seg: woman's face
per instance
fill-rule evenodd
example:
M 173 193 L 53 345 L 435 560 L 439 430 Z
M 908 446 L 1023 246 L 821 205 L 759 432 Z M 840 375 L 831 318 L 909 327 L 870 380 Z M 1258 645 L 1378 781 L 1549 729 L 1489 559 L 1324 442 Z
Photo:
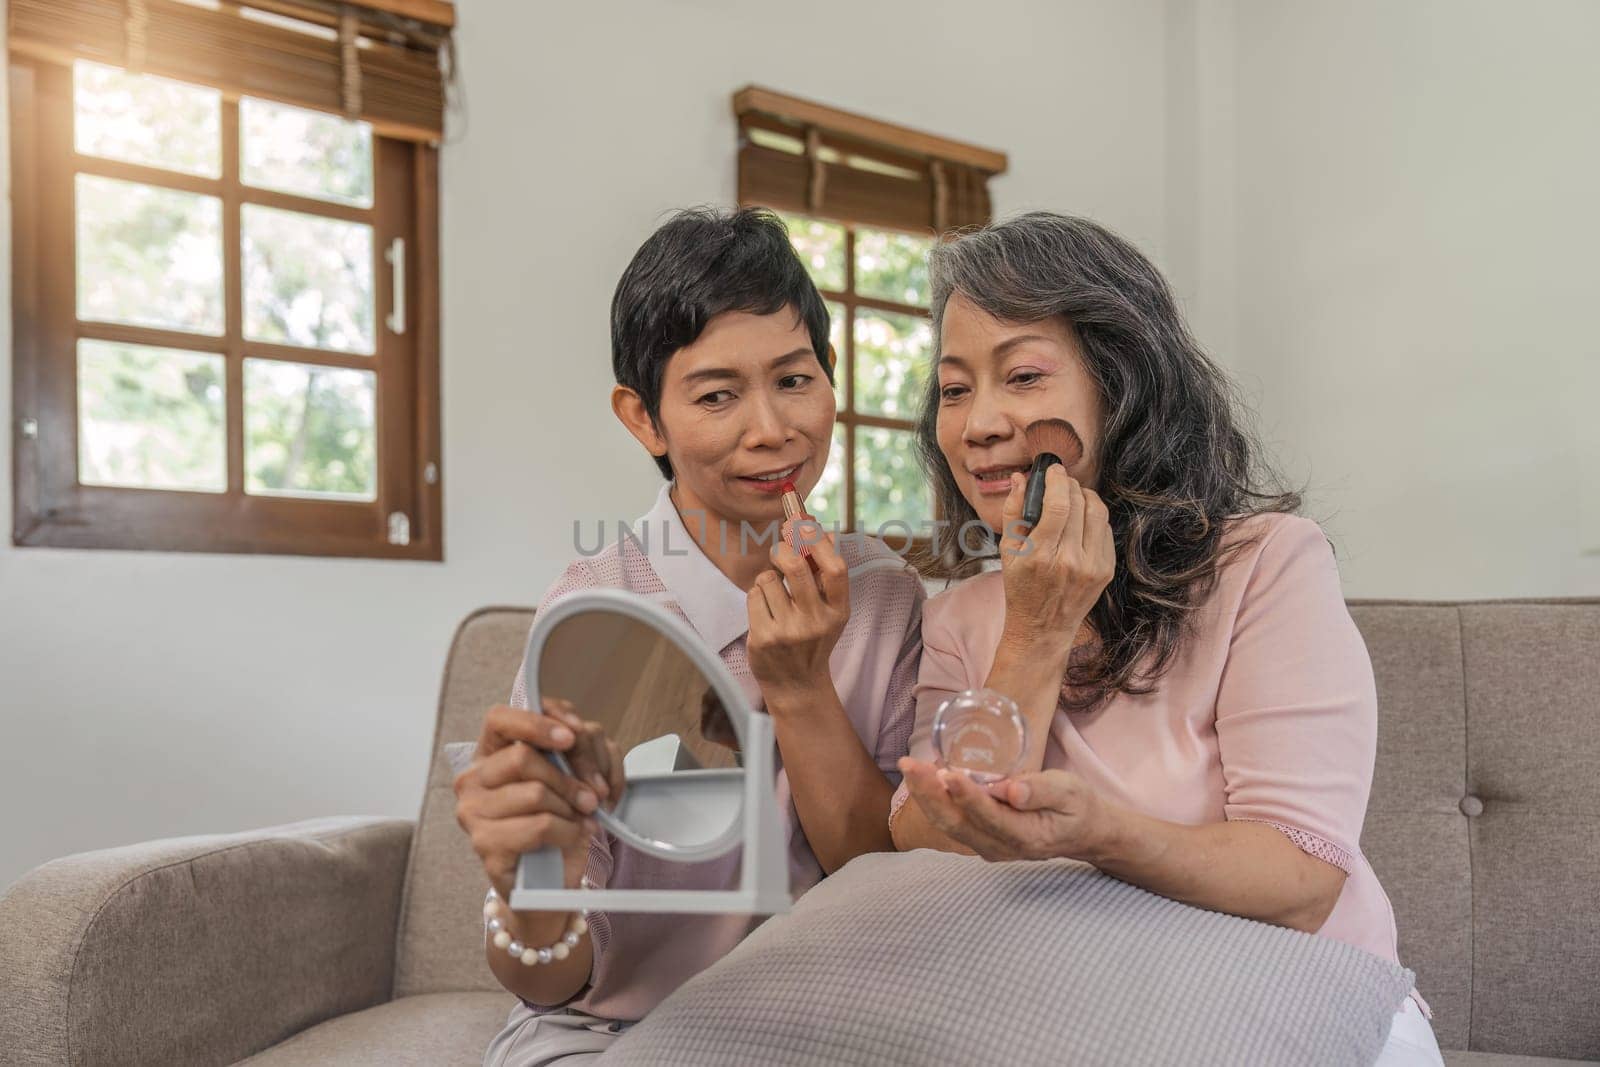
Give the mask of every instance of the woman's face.
M 1069 420 L 1083 441 L 1085 455 L 1069 472 L 1084 486 L 1098 489 L 1103 407 L 1099 392 L 1084 363 L 1077 337 L 1064 316 L 1017 326 L 997 320 L 958 292 L 951 296 L 944 310 L 937 371 L 940 395 L 936 421 L 939 446 L 962 494 L 990 528 L 1000 531 L 1011 471 L 1026 471 L 1033 461 L 1024 434 L 1026 427 L 1040 419 L 1059 418 Z
M 669 457 L 678 487 L 678 505 L 682 510 L 702 509 L 710 516 L 734 522 L 782 520 L 781 486 L 791 479 L 803 496 L 819 481 L 827 459 L 835 419 L 836 399 L 803 323 L 790 308 L 770 315 L 730 312 L 714 317 L 694 343 L 672 355 L 663 377 L 657 448 L 646 442 L 652 453 Z

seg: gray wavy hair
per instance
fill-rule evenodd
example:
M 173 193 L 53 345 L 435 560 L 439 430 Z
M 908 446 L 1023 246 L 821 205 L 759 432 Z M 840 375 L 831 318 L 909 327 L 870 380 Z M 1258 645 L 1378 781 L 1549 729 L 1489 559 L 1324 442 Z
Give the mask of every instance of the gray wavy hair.
M 1100 391 L 1104 414 L 1098 490 L 1107 505 L 1117 551 L 1116 574 L 1089 616 L 1100 642 L 1090 654 L 1075 656 L 1066 676 L 1064 699 L 1069 708 L 1094 707 L 1116 693 L 1150 693 L 1175 659 L 1195 609 L 1212 589 L 1224 555 L 1249 543 L 1237 540 L 1225 551 L 1221 538 L 1228 525 L 1252 514 L 1298 511 L 1302 497 L 1282 488 L 1241 419 L 1242 406 L 1228 377 L 1202 350 L 1182 320 L 1170 287 L 1155 266 L 1126 240 L 1088 219 L 1037 211 L 944 241 L 929 257 L 936 366 L 945 307 L 956 292 L 1001 321 L 1021 324 L 1063 316 L 1075 332 L 1088 373 Z M 930 371 L 916 430 L 920 455 L 944 518 L 956 529 L 978 518 L 962 495 L 937 440 L 938 376 Z M 973 546 L 956 537 L 939 546 L 939 563 L 956 574 L 973 570 L 994 545 Z

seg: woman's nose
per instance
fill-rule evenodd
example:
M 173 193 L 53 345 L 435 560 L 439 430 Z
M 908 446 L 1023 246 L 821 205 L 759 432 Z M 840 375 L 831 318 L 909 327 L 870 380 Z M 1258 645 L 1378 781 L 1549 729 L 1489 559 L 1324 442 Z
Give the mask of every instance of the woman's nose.
M 746 447 L 781 447 L 793 436 L 792 431 L 775 406 L 764 398 L 758 398 L 748 407 L 749 417 L 745 432 Z
M 975 394 L 969 408 L 963 436 L 968 444 L 987 444 L 1005 438 L 1013 429 L 1011 420 L 1002 408 L 986 390 L 978 390 Z

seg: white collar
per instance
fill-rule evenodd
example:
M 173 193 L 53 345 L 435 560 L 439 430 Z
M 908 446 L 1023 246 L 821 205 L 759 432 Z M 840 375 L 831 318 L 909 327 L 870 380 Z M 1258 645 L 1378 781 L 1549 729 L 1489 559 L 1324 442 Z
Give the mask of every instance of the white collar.
M 654 507 L 639 521 L 645 554 L 656 574 L 689 621 L 716 653 L 748 632 L 748 595 L 715 566 L 691 535 L 670 496 L 671 482 L 663 484 Z

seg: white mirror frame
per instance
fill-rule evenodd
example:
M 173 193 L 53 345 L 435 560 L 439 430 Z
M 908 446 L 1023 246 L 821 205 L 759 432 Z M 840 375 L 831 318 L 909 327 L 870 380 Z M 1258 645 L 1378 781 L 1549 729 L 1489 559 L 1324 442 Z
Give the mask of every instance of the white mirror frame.
M 571 910 L 583 908 L 624 912 L 773 914 L 790 907 L 787 836 L 778 812 L 775 794 L 775 742 L 769 717 L 748 707 L 745 695 L 718 657 L 688 624 L 664 608 L 633 593 L 616 589 L 589 589 L 567 594 L 539 613 L 531 632 L 524 661 L 529 706 L 536 714 L 542 705 L 537 671 L 544 644 L 561 621 L 585 612 L 602 611 L 625 615 L 651 626 L 683 651 L 716 691 L 739 738 L 744 775 L 741 817 L 732 821 L 726 832 L 701 845 L 685 847 L 642 837 L 603 809 L 596 812 L 597 821 L 626 844 L 648 854 L 676 862 L 697 862 L 722 856 L 743 842 L 740 886 L 733 890 L 565 889 L 561 852 L 553 847 L 522 855 L 509 906 L 516 910 Z

